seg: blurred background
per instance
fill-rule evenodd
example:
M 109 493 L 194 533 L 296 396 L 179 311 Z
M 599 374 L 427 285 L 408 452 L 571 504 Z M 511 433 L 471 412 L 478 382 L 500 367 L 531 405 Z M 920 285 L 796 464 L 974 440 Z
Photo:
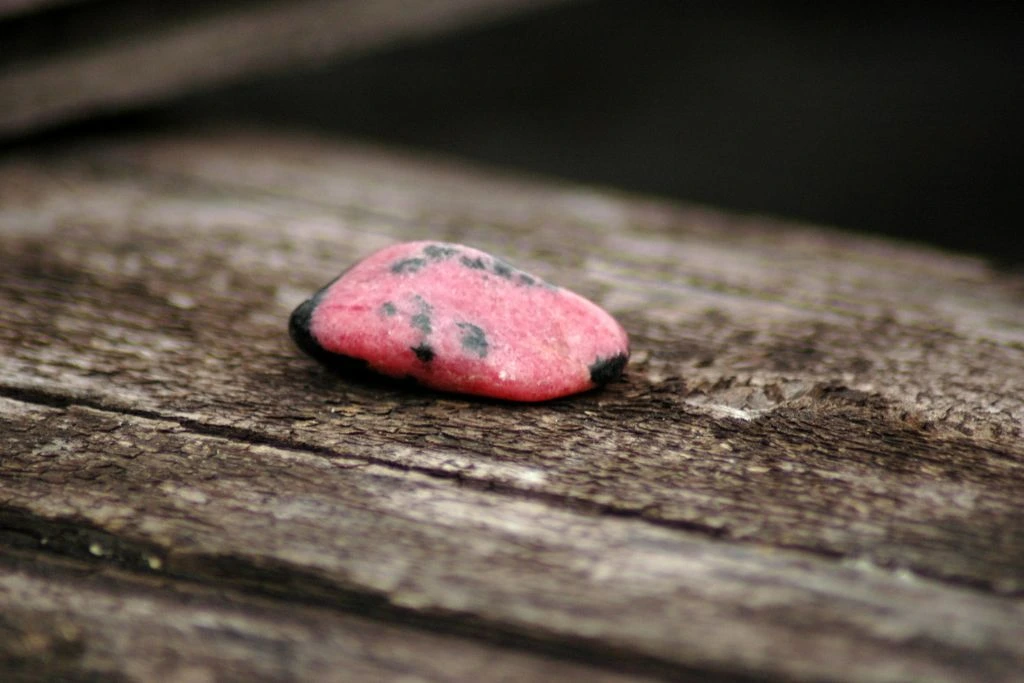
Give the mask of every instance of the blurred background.
M 317 131 L 456 156 L 529 172 L 748 212 L 765 213 L 977 253 L 1004 267 L 1024 264 L 1020 160 L 1024 157 L 1024 13 L 1017 2 L 862 4 L 673 2 L 669 0 L 593 0 L 562 3 L 412 41 L 399 41 L 336 60 L 325 60 L 200 88 L 146 105 L 143 119 L 101 118 L 107 126 L 220 120 L 256 122 Z

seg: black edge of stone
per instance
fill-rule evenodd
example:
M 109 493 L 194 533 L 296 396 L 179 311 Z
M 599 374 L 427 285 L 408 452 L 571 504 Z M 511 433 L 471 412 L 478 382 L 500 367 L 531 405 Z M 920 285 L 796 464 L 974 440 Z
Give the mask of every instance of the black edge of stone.
M 324 297 L 329 289 L 339 278 L 336 278 L 319 290 L 311 297 L 298 306 L 291 314 L 289 320 L 289 334 L 296 346 L 305 353 L 331 370 L 343 374 L 370 375 L 374 374 L 365 360 L 341 354 L 337 354 L 324 349 L 311 333 L 311 318 L 316 308 Z
M 608 383 L 620 377 L 628 360 L 628 354 L 621 353 L 607 358 L 603 358 L 599 357 L 589 368 L 591 380 L 595 386 L 600 386 Z
M 296 346 L 304 352 L 315 358 L 328 353 L 317 341 L 311 333 L 311 320 L 314 312 L 330 285 L 327 285 L 294 309 L 289 318 L 289 334 Z

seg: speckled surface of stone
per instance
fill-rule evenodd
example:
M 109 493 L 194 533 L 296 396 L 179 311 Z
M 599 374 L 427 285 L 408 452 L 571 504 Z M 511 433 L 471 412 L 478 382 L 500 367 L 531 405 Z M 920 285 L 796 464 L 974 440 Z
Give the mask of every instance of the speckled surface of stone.
M 518 401 L 542 401 L 586 391 L 618 378 L 628 360 L 629 344 L 626 332 L 606 311 L 573 292 L 555 287 L 480 250 L 457 244 L 424 241 L 404 243 L 385 248 L 359 262 L 298 307 L 290 317 L 290 333 L 298 346 L 317 360 L 341 368 L 363 368 L 396 379 L 411 378 L 427 388 Z

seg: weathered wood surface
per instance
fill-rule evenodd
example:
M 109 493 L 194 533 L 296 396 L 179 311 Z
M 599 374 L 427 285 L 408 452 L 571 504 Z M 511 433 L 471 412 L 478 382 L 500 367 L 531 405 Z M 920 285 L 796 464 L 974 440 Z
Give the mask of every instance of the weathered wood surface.
M 232 0 L 214 3 L 175 3 L 112 0 L 76 3 L 55 17 L 52 12 L 19 16 L 0 24 L 0 139 L 88 116 L 138 107 L 222 83 L 296 67 L 316 65 L 475 24 L 485 23 L 569 0 Z M 13 7 L 0 7 L 0 14 L 29 11 L 34 6 L 18 3 Z
M 0 575 L 2 663 L 22 676 L 38 670 L 126 679 L 250 675 L 271 679 L 344 678 L 348 666 L 369 676 L 451 679 L 531 679 L 643 676 L 662 678 L 1008 681 L 1024 676 L 1024 281 L 967 258 L 800 226 L 527 181 L 368 148 L 294 137 L 212 132 L 91 143 L 57 151 L 23 151 L 0 162 Z M 592 394 L 533 407 L 476 401 L 345 381 L 325 372 L 292 348 L 284 328 L 291 307 L 353 260 L 396 239 L 437 238 L 472 243 L 591 297 L 615 313 L 632 335 L 635 353 L 624 381 Z
M 238 596 L 195 584 L 168 581 L 63 562 L 41 563 L 6 553 L 0 560 L 0 595 L 13 595 L 0 615 L 0 670 L 4 680 L 191 681 L 219 680 L 260 681 L 285 680 L 434 680 L 497 681 L 587 679 L 603 683 L 632 680 L 624 675 L 476 640 L 432 633 L 315 605 Z

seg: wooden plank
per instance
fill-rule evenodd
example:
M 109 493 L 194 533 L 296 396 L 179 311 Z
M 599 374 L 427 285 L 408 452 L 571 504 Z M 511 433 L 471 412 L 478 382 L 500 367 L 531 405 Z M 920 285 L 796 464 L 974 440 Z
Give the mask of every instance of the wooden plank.
M 544 492 L 581 505 L 737 539 L 807 548 L 1012 591 L 1022 586 L 1020 520 L 1021 328 L 1019 281 L 990 272 L 979 262 L 778 226 L 774 232 L 728 225 L 723 217 L 622 204 L 580 191 L 550 192 L 407 163 L 371 162 L 371 154 L 289 147 L 296 164 L 270 140 L 245 137 L 170 140 L 72 155 L 72 166 L 9 166 L 8 230 L 24 233 L 6 247 L 6 343 L 16 350 L 3 360 L 10 385 L 72 395 L 99 405 L 158 412 L 331 451 L 351 446 L 350 431 L 384 435 L 390 444 L 423 445 L 526 464 L 545 470 Z M 395 239 L 430 237 L 468 241 L 499 252 L 597 300 L 622 318 L 636 342 L 630 382 L 581 400 L 528 408 L 457 402 L 445 430 L 402 395 L 339 383 L 295 352 L 282 329 L 290 308 L 354 259 Z M 461 460 L 417 463 L 473 479 L 475 455 Z M 373 449 L 377 457 L 402 466 L 416 465 L 407 456 Z M 525 482 L 486 474 L 479 481 L 519 489 Z M 77 295 L 54 290 L 54 279 L 73 278 Z M 525 412 L 533 423 L 508 425 L 508 415 Z M 598 439 L 602 447 L 579 451 L 581 438 Z M 809 270 L 831 252 L 827 273 Z M 521 433 L 537 434 L 544 449 L 522 439 Z M 224 415 L 207 409 L 211 402 L 234 409 Z M 32 187 L 35 196 L 18 199 L 20 185 Z M 513 438 L 484 442 L 496 429 Z M 683 234 L 670 234 L 673 217 Z
M 90 2 L 62 14 L 59 44 L 53 40 L 53 17 L 28 15 L 0 26 L 0 103 L 0 139 L 75 119 L 142 106 L 245 76 L 250 77 L 290 68 L 313 65 L 476 24 L 494 21 L 568 0 L 345 0 L 236 1 L 213 3 L 141 3 L 119 0 L 112 2 Z
M 220 587 L 239 588 L 406 621 L 418 620 L 436 629 L 542 641 L 556 653 L 580 652 L 587 661 L 610 666 L 619 663 L 678 676 L 690 672 L 825 677 L 841 670 L 850 680 L 997 680 L 1008 679 L 1024 662 L 1024 622 L 1016 604 L 962 590 L 791 553 L 718 543 L 703 536 L 662 529 L 639 520 L 572 512 L 559 504 L 467 488 L 450 479 L 367 463 L 363 458 L 315 454 L 197 434 L 174 421 L 150 420 L 86 408 L 53 409 L 3 399 L 3 414 L 11 421 L 4 442 L 0 502 L 4 527 L 52 550 Z
M 86 556 L 96 542 L 99 561 L 146 573 L 152 558 L 171 579 L 325 602 L 342 613 L 370 601 L 382 619 L 419 620 L 491 639 L 510 634 L 528 653 L 549 648 L 564 660 L 581 651 L 607 669 L 663 675 L 754 675 L 851 680 L 1010 680 L 1024 663 L 1024 451 L 1020 444 L 1024 366 L 1024 281 L 972 259 L 809 228 L 523 181 L 438 162 L 295 137 L 213 132 L 110 142 L 8 158 L 0 170 L 0 391 L 8 435 L 0 478 L 0 526 L 64 555 Z M 394 240 L 430 237 L 471 242 L 598 300 L 621 319 L 634 338 L 635 355 L 624 381 L 598 393 L 538 406 L 516 406 L 357 384 L 325 373 L 291 348 L 284 326 L 290 307 L 357 257 Z
M 94 564 L 50 560 L 41 562 L 10 555 L 0 559 L 0 669 L 8 683 L 19 680 L 186 681 L 238 680 L 257 681 L 397 681 L 420 680 L 453 681 L 590 680 L 610 683 L 637 679 L 580 664 L 569 663 L 496 645 L 409 628 L 309 605 L 296 605 L 183 582 L 105 569 L 99 572 Z

